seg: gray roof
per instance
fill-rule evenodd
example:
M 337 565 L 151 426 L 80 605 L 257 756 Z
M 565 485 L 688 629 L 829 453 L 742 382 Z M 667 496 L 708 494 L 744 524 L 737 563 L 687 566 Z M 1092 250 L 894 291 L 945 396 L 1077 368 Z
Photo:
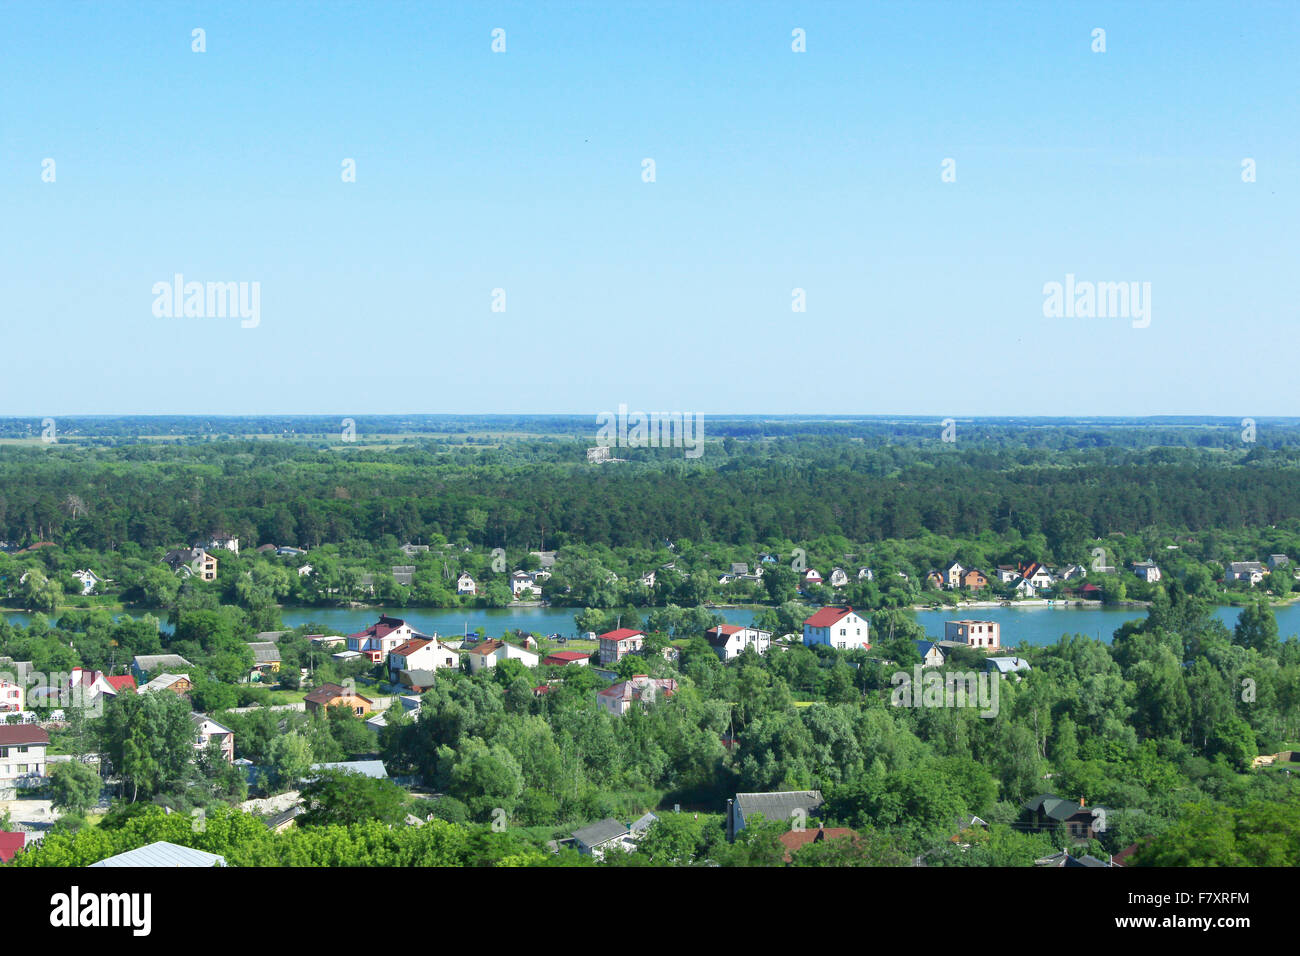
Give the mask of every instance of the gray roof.
M 306 811 L 301 805 L 296 805 L 288 809 L 264 818 L 263 822 L 270 829 L 275 830 L 284 826 Z
M 645 830 L 654 823 L 658 822 L 659 818 L 653 812 L 648 812 L 631 824 L 629 828 L 632 833 L 638 834 Z
M 255 638 L 255 642 L 269 642 L 276 643 L 286 634 L 292 633 L 288 630 L 278 630 L 276 631 L 270 631 L 258 632 Z
M 1032 670 L 1031 666 L 1024 658 L 1014 657 L 988 657 L 986 661 L 986 670 L 991 667 L 1002 673 L 1008 673 Z
M 573 832 L 574 839 L 589 847 L 595 847 L 628 834 L 628 828 L 616 819 L 610 818 L 605 819 L 589 825 Z
M 255 663 L 259 664 L 281 662 L 281 655 L 275 643 L 267 641 L 265 642 L 250 642 L 247 646 L 252 650 Z
M 223 856 L 165 842 L 157 842 L 90 864 L 93 867 L 203 867 L 226 866 L 226 862 Z
M 173 669 L 178 668 L 193 667 L 194 665 L 183 657 L 173 654 L 161 654 L 159 655 L 138 655 L 133 658 L 133 664 L 142 671 L 148 672 L 160 668 Z
M 810 812 L 818 808 L 825 802 L 820 790 L 764 793 L 736 793 L 735 802 L 743 821 L 755 813 L 761 813 L 766 821 L 784 821 L 789 819 L 795 810 Z
M 313 764 L 311 768 L 313 771 L 336 770 L 361 774 L 376 779 L 386 779 L 388 775 L 382 760 L 362 760 L 358 761 L 332 762 Z

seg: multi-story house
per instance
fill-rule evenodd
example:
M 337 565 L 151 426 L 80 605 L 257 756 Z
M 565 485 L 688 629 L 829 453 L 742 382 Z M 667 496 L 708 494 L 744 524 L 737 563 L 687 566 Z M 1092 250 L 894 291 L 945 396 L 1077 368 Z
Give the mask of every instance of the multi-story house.
M 443 644 L 435 638 L 414 638 L 393 648 L 388 654 L 388 664 L 391 683 L 399 683 L 401 671 L 433 671 L 439 669 L 459 669 L 460 658 L 457 652 Z
M 945 640 L 964 644 L 968 647 L 987 650 L 1000 648 L 1000 624 L 993 621 L 969 620 L 945 621 Z
M 192 712 L 190 716 L 195 728 L 196 737 L 195 744 L 195 750 L 204 751 L 212 741 L 216 741 L 222 755 L 227 762 L 233 764 L 235 759 L 234 732 L 206 715 Z
M 855 613 L 851 607 L 837 607 L 829 606 L 820 609 L 803 622 L 803 643 L 807 645 L 822 644 L 841 649 L 869 649 L 869 622 Z
M 48 732 L 38 726 L 29 724 L 0 725 L 0 794 L 37 785 L 44 780 L 47 771 L 46 752 L 49 742 Z
M 740 655 L 746 647 L 753 646 L 757 653 L 764 654 L 769 649 L 772 635 L 768 632 L 754 628 L 735 625 L 719 625 L 705 631 L 705 638 L 722 660 L 732 659 Z
M 644 648 L 645 636 L 641 631 L 625 628 L 620 628 L 598 636 L 599 646 L 598 662 L 604 665 L 613 664 L 628 654 L 638 652 Z
M 368 657 L 372 663 L 380 663 L 395 648 L 416 636 L 413 629 L 403 620 L 381 615 L 379 621 L 362 631 L 347 636 L 347 649 Z
M 670 697 L 677 691 L 677 682 L 673 679 L 659 679 L 651 678 L 646 675 L 636 675 L 628 680 L 614 685 L 598 693 L 597 700 L 602 709 L 615 716 L 622 716 L 628 712 L 635 703 L 645 706 L 664 698 Z

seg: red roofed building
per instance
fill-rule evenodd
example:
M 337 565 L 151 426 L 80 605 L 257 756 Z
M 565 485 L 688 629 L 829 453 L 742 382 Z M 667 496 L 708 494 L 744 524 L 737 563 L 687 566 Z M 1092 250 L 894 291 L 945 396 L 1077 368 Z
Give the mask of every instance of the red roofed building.
M 46 776 L 46 753 L 49 743 L 48 733 L 37 725 L 19 724 L 15 725 L 0 725 L 0 793 L 41 783 Z
M 677 682 L 673 679 L 653 679 L 645 675 L 636 675 L 628 680 L 612 686 L 598 693 L 597 698 L 602 708 L 616 716 L 622 716 L 632 707 L 633 703 L 649 704 L 660 698 L 670 697 L 676 692 Z
M 347 636 L 347 648 L 367 656 L 374 663 L 379 663 L 395 648 L 414 637 L 413 629 L 404 621 L 381 615 L 378 622 L 362 631 Z
M 132 675 L 121 675 L 119 676 L 108 676 L 104 679 L 117 693 L 130 692 L 135 693 L 137 686 L 135 679 Z
M 599 663 L 606 665 L 614 663 L 621 659 L 628 654 L 637 652 L 644 648 L 645 636 L 641 631 L 625 628 L 620 628 L 599 635 Z
M 388 654 L 388 661 L 390 678 L 393 683 L 399 683 L 401 671 L 427 670 L 432 671 L 440 668 L 459 669 L 460 659 L 457 652 L 433 638 L 413 638 L 394 647 Z
M 0 863 L 9 863 L 14 857 L 25 845 L 26 838 L 24 833 L 0 831 Z
M 553 666 L 567 666 L 572 665 L 587 666 L 591 657 L 590 653 L 574 651 L 557 651 L 549 654 L 543 659 L 542 664 Z
M 745 648 L 752 645 L 757 653 L 764 654 L 770 648 L 771 632 L 737 625 L 724 624 L 705 630 L 705 638 L 722 660 L 738 657 Z
M 858 840 L 857 832 L 849 828 L 825 828 L 819 827 L 815 829 L 806 829 L 802 831 L 788 831 L 780 835 L 779 840 L 785 849 L 784 860 L 787 864 L 792 862 L 793 854 L 803 847 L 813 843 L 819 843 L 832 839 L 847 839 Z
M 803 643 L 808 646 L 822 644 L 843 650 L 870 648 L 869 631 L 869 622 L 855 613 L 851 607 L 840 607 L 828 606 L 820 609 L 804 621 L 803 629 Z

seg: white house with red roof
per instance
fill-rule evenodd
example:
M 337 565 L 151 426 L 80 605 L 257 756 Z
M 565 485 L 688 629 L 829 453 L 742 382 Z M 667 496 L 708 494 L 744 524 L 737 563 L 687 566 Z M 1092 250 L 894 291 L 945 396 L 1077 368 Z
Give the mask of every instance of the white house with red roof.
M 398 683 L 402 671 L 449 669 L 459 669 L 460 655 L 453 649 L 443 644 L 435 638 L 413 638 L 393 648 L 388 655 L 388 663 L 390 679 L 393 683 Z
M 829 606 L 822 608 L 805 620 L 803 626 L 803 643 L 808 646 L 821 644 L 840 649 L 870 649 L 869 632 L 869 622 L 855 613 L 851 607 L 839 607 Z
M 347 649 L 366 656 L 374 663 L 380 663 L 395 648 L 415 637 L 413 629 L 403 620 L 381 615 L 378 622 L 362 631 L 350 634 L 347 638 Z
M 115 697 L 122 692 L 136 692 L 136 680 L 129 675 L 109 676 L 98 670 L 74 667 L 68 675 L 51 675 L 54 679 L 49 686 L 33 687 L 28 694 L 30 702 L 35 705 L 54 707 L 70 706 L 94 708 L 105 699 Z
M 651 678 L 647 675 L 637 675 L 597 693 L 597 701 L 604 710 L 616 716 L 623 716 L 635 704 L 647 705 L 672 696 L 677 691 L 677 682 L 672 678 L 664 679 Z
M 626 628 L 619 628 L 599 636 L 599 653 L 598 660 L 600 664 L 613 664 L 628 654 L 638 652 L 644 648 L 645 636 L 642 631 Z
M 46 775 L 46 751 L 49 744 L 48 732 L 38 726 L 23 724 L 10 725 L 0 725 L 0 793 L 35 785 L 41 782 Z
M 728 624 L 724 624 L 705 630 L 705 638 L 723 661 L 740 656 L 746 647 L 753 646 L 757 653 L 764 654 L 770 648 L 772 633 L 754 628 Z
M 814 585 L 819 585 L 823 583 L 823 579 L 820 573 L 816 569 L 810 568 L 802 575 L 801 586 L 806 587 Z
M 1034 562 L 1023 569 L 1021 577 L 1036 590 L 1051 588 L 1055 582 L 1055 578 L 1045 566 L 1038 562 Z
M 538 654 L 513 644 L 493 639 L 489 639 L 468 650 L 467 656 L 471 673 L 475 673 L 484 668 L 494 667 L 500 661 L 510 659 L 519 660 L 529 668 L 538 666 L 540 659 Z
M 572 651 L 557 651 L 549 653 L 541 663 L 551 666 L 587 666 L 592 655 L 586 652 Z

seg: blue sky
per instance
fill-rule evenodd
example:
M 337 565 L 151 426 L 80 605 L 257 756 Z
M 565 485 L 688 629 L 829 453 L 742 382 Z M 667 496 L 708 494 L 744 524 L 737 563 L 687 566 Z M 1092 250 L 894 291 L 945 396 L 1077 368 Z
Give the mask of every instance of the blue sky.
M 725 413 L 1294 415 L 1300 252 L 1300 4 L 1125 3 L 277 4 L 7 3 L 0 35 L 0 274 L 5 316 L 0 414 L 595 412 L 617 408 Z M 1151 283 L 1151 325 L 1143 329 L 1122 318 L 1044 318 L 1043 285 L 1066 278 Z M 179 272 L 188 280 L 260 282 L 260 324 L 244 329 L 237 318 L 155 317 L 153 286 Z M 807 312 L 791 312 L 791 289 L 806 289 Z M 807 53 L 791 52 L 793 28 L 806 30 Z M 192 29 L 206 30 L 206 53 L 191 52 Z M 506 30 L 506 53 L 492 53 L 492 29 Z M 341 182 L 343 159 L 356 160 L 357 182 Z M 506 289 L 506 312 L 490 311 L 494 288 Z M 1257 162 L 1257 182 L 1241 182 L 1245 157 Z M 941 182 L 943 159 L 956 160 L 956 182 Z M 1106 53 L 1092 52 L 1095 27 L 1106 29 Z M 642 159 L 655 160 L 656 182 L 642 182 Z M 44 159 L 55 159 L 56 182 L 41 182 Z

